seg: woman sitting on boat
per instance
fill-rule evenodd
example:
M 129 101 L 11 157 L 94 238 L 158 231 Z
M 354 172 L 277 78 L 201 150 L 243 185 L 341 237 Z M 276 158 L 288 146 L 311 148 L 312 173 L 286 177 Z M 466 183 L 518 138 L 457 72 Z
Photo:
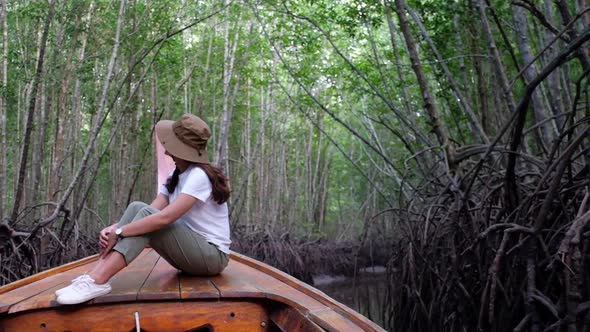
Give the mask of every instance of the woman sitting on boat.
M 110 278 L 133 261 L 148 244 L 173 266 L 187 274 L 208 276 L 220 273 L 228 265 L 229 255 L 230 235 L 227 202 L 230 192 L 227 179 L 220 169 L 209 164 L 206 147 L 211 131 L 205 122 L 197 116 L 186 114 L 176 121 L 164 120 L 157 122 L 155 129 L 158 139 L 176 165 L 174 172 L 169 176 L 166 183 L 159 188 L 159 193 L 150 205 L 136 201 L 129 205 L 118 223 L 109 226 L 100 231 L 99 242 L 102 252 L 97 265 L 87 273 L 73 280 L 71 285 L 56 291 L 57 301 L 61 304 L 78 304 L 111 292 Z

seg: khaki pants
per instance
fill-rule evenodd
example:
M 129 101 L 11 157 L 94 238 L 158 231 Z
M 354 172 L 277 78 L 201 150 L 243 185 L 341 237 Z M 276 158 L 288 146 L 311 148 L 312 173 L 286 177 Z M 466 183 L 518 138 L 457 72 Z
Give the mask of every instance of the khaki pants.
M 214 245 L 207 242 L 205 238 L 190 229 L 183 223 L 177 221 L 155 232 L 120 239 L 113 249 L 122 254 L 127 264 L 131 263 L 148 244 L 168 262 L 176 268 L 190 274 L 207 276 L 219 274 L 228 264 L 228 255 L 220 250 Z M 118 223 L 119 227 L 158 212 L 158 210 L 142 202 L 134 202 L 129 205 Z

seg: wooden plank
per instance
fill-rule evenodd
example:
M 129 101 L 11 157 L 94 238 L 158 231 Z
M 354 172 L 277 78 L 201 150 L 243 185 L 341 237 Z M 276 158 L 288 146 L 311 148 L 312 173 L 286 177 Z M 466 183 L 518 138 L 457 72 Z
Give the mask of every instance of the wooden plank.
M 68 282 L 52 287 L 36 295 L 17 303 L 10 307 L 9 314 L 13 314 L 18 312 L 36 309 L 43 308 L 53 307 L 58 305 L 56 301 L 56 297 L 54 293 L 56 290 L 66 286 Z
M 55 290 L 56 290 L 67 285 L 69 280 L 88 271 L 91 267 L 80 267 L 62 273 L 68 275 L 67 281 L 58 285 L 52 287 L 11 307 L 9 313 L 14 313 L 27 310 L 52 307 L 59 306 L 54 295 Z M 133 269 L 141 263 L 140 260 L 145 258 L 151 250 L 144 250 L 133 263 L 119 274 L 124 274 L 126 269 Z M 133 293 L 133 289 L 129 287 L 128 292 L 120 292 L 113 295 L 112 299 L 126 298 L 126 297 Z M 113 286 L 113 292 L 116 292 L 125 286 L 118 282 L 117 283 L 118 287 Z M 99 303 L 103 302 L 103 299 L 99 298 L 92 301 Z M 98 261 L 92 262 L 92 267 L 93 267 Z M 113 282 L 120 277 L 113 277 Z M 135 294 L 137 294 L 137 287 L 135 290 Z
M 160 256 L 154 249 L 144 249 L 134 261 L 114 276 L 111 280 L 112 290 L 110 293 L 90 301 L 91 304 L 127 301 L 135 301 L 139 291 L 153 269 L 157 261 Z
M 10 308 L 9 313 L 12 314 L 18 312 L 35 309 L 53 307 L 60 305 L 56 301 L 55 291 L 70 284 L 71 279 L 72 279 L 87 272 L 99 262 L 95 261 L 85 266 L 80 266 L 49 278 L 60 277 L 67 280 L 59 284 L 53 286 L 37 294 L 15 304 Z M 36 283 L 42 282 L 40 281 Z
M 38 330 L 51 331 L 126 331 L 135 331 L 135 312 L 138 312 L 141 329 L 147 331 L 186 331 L 206 325 L 210 326 L 217 332 L 252 331 L 268 331 L 269 321 L 267 310 L 263 304 L 254 302 L 232 301 L 180 301 L 176 302 L 157 302 L 97 305 L 93 306 L 74 306 L 58 307 L 53 309 L 30 311 L 8 316 L 0 316 L 0 330 L 11 331 L 34 331 Z
M 279 282 L 269 280 L 268 282 L 264 282 L 260 287 L 266 294 L 266 298 L 284 303 L 297 309 L 304 313 L 316 310 L 324 310 L 328 308 L 320 302 L 299 291 Z
M 271 266 L 235 252 L 230 253 L 231 260 L 242 263 L 275 278 L 292 287 L 306 294 L 330 308 L 334 310 L 339 314 L 353 321 L 367 331 L 386 331 L 364 316 L 341 303 L 333 299 L 324 293 L 309 285 Z
M 19 288 L 31 283 L 48 277 L 80 266 L 88 264 L 98 259 L 98 255 L 94 255 L 51 269 L 44 271 L 20 280 L 11 283 L 0 287 L 0 294 L 6 293 L 16 288 Z
M 219 291 L 208 278 L 202 277 L 197 277 L 191 276 L 184 274 L 180 274 L 180 294 L 182 299 L 217 299 L 221 296 Z
M 240 279 L 248 281 L 262 292 L 266 298 L 284 303 L 297 309 L 304 313 L 315 310 L 322 310 L 327 308 L 324 304 L 288 285 L 267 274 L 253 268 L 240 262 L 234 262 L 234 269 L 239 272 Z
M 234 261 L 230 260 L 227 266 L 221 274 L 210 278 L 210 280 L 219 291 L 220 296 L 223 298 L 239 298 L 243 297 L 264 298 L 265 295 L 256 285 L 258 281 L 243 276 L 244 265 Z
M 308 295 L 284 283 L 269 275 L 237 261 L 230 261 L 229 265 L 220 276 L 212 278 L 213 283 L 219 288 L 222 298 L 263 296 L 268 299 L 276 301 L 299 311 L 304 315 L 309 315 L 313 322 L 328 331 L 363 331 L 364 328 Z M 376 329 L 369 329 L 370 332 Z M 248 292 L 244 291 L 248 288 Z
M 271 311 L 269 319 L 283 332 L 299 331 L 320 332 L 324 332 L 325 330 L 321 328 L 304 315 L 299 311 L 291 307 L 281 306 Z
M 375 329 L 368 330 L 361 326 L 360 326 L 351 320 L 344 317 L 337 312 L 329 308 L 328 309 L 311 311 L 308 315 L 311 320 L 328 331 L 332 332 L 347 331 L 353 332 L 358 331 L 374 331 Z M 385 331 L 375 324 L 379 331 Z
M 32 300 L 25 303 L 36 303 L 34 297 L 49 292 L 51 293 L 55 290 L 67 286 L 72 279 L 88 271 L 96 264 L 97 260 L 87 260 L 86 264 L 65 270 L 60 273 L 50 275 L 45 278 L 30 282 L 25 284 L 19 288 L 17 288 L 0 295 L 0 314 L 9 311 L 13 311 L 12 306 L 25 300 L 31 299 Z M 27 310 L 24 303 L 19 310 Z
M 137 300 L 173 299 L 180 299 L 179 278 L 179 271 L 168 263 L 164 258 L 159 257 L 155 266 L 145 282 L 142 286 L 138 294 Z
M 10 308 L 11 304 L 6 302 L 0 302 L 0 314 L 1 314 L 8 311 Z M 2 332 L 1 329 L 0 332 Z

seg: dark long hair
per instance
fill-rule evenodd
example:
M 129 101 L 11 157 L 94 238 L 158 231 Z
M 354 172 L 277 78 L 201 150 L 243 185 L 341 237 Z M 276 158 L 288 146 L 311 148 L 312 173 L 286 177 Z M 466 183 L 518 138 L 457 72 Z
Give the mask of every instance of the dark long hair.
M 213 200 L 219 204 L 223 204 L 229 199 L 230 193 L 229 181 L 220 168 L 214 166 L 209 164 L 199 163 L 192 163 L 200 168 L 205 172 L 209 179 L 211 183 L 212 187 L 212 192 Z M 170 194 L 173 192 L 178 184 L 179 180 L 180 171 L 177 166 L 173 173 L 167 180 L 165 186 Z

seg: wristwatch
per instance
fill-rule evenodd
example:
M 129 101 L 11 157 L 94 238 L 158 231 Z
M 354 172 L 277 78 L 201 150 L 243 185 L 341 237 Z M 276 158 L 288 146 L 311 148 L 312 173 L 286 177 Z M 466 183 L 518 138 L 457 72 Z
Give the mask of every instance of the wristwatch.
M 122 232 L 122 228 L 120 227 L 116 229 L 115 233 L 119 238 L 123 238 Z

